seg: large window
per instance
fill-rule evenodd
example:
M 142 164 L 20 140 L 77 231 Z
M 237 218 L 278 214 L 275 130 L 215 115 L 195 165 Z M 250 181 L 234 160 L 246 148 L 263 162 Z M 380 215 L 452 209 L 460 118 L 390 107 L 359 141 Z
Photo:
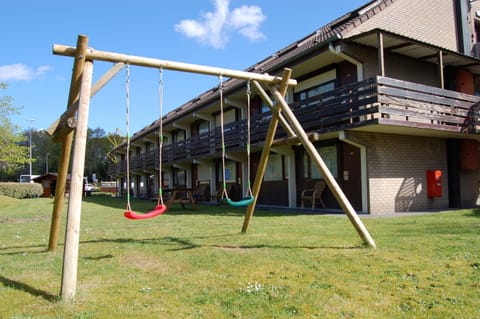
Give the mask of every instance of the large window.
M 316 147 L 318 152 L 333 176 L 336 177 L 338 176 L 337 169 L 337 149 L 336 145 L 331 145 L 327 146 Z M 308 179 L 320 179 L 324 178 L 314 161 L 311 159 L 307 153 L 304 153 L 303 163 L 304 165 L 304 177 Z
M 265 181 L 279 181 L 283 180 L 286 175 L 285 172 L 284 157 L 280 154 L 270 154 L 265 173 L 264 178 Z
M 334 81 L 330 81 L 318 85 L 301 92 L 297 94 L 297 99 L 301 101 L 304 100 L 314 97 L 333 90 L 335 87 L 335 83 Z
M 335 89 L 336 75 L 336 70 L 333 69 L 323 73 L 305 80 L 299 83 L 299 84 L 295 89 L 294 101 L 299 102 L 305 101 Z M 301 107 L 312 106 L 318 103 L 318 101 L 310 101 L 301 104 Z

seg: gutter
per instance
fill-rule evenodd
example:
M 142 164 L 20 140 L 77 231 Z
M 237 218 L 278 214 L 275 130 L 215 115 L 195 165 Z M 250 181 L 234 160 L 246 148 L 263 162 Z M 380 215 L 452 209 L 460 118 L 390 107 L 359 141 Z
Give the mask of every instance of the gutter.
M 367 169 L 367 165 L 366 146 L 359 143 L 349 138 L 347 133 L 343 130 L 339 132 L 338 137 L 340 141 L 344 142 L 359 148 L 360 152 L 361 161 L 360 159 L 361 171 L 361 187 L 362 209 L 362 213 L 368 213 L 368 184 Z

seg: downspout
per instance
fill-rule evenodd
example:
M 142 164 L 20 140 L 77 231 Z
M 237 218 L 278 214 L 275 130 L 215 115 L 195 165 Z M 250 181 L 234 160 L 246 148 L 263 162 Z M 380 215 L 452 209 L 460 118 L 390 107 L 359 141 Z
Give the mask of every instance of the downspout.
M 457 27 L 458 51 L 466 55 L 471 55 L 470 32 L 469 21 L 470 1 L 466 0 L 456 0 L 455 3 L 456 21 Z
M 362 208 L 362 212 L 367 213 L 368 211 L 368 188 L 367 169 L 367 165 L 366 146 L 360 144 L 349 139 L 346 134 L 343 130 L 339 132 L 339 140 L 346 143 L 350 144 L 360 149 L 361 163 L 361 186 Z M 357 60 L 346 54 L 341 51 L 340 46 L 333 46 L 331 41 L 329 44 L 329 51 L 334 54 L 356 65 L 357 73 L 357 81 L 363 81 L 363 64 Z
M 339 45 L 338 45 L 334 47 L 331 41 L 329 44 L 329 51 L 333 54 L 338 56 L 356 65 L 357 73 L 357 81 L 362 81 L 363 79 L 363 64 L 357 60 L 346 54 L 342 52 Z
M 368 188 L 367 165 L 367 161 L 366 146 L 352 140 L 348 136 L 346 132 L 342 130 L 339 133 L 339 140 L 359 148 L 360 149 L 361 167 L 361 187 L 362 209 L 362 213 L 368 213 Z

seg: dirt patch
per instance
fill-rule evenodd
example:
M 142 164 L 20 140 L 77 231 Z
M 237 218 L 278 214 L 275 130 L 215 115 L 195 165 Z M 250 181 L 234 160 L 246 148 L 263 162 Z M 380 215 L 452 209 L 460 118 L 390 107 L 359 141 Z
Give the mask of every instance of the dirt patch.
M 30 217 L 22 217 L 14 218 L 12 217 L 0 218 L 0 224 L 19 224 L 24 223 L 41 222 L 48 221 L 50 217 L 46 216 L 34 216 Z
M 235 245 L 217 245 L 219 246 L 214 246 L 222 250 L 227 251 L 233 251 L 237 252 L 246 253 L 252 251 L 252 249 L 248 247 Z
M 153 272 L 168 273 L 169 269 L 168 264 L 157 258 L 152 256 L 137 253 L 137 254 L 128 255 L 121 258 L 121 262 L 127 266 L 140 270 L 147 272 Z

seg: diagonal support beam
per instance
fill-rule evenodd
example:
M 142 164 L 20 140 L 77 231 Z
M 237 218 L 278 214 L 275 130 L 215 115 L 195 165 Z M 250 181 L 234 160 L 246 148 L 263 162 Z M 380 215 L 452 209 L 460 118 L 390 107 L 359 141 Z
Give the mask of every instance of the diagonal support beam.
M 280 108 L 273 108 L 272 113 L 272 117 L 270 121 L 261 156 L 257 170 L 254 182 L 252 191 L 254 198 L 253 202 L 247 207 L 247 211 L 244 218 L 244 222 L 241 230 L 242 234 L 246 232 L 251 218 L 253 215 L 260 191 L 268 161 L 272 145 L 274 141 L 276 131 L 278 126 L 280 115 Z M 292 70 L 290 69 L 284 69 L 283 78 L 282 78 L 280 90 L 282 91 L 282 95 L 281 99 L 284 100 L 284 96 L 286 95 L 289 80 L 291 76 Z
M 74 132 L 71 131 L 63 137 L 58 169 L 58 173 L 52 215 L 49 238 L 48 251 L 53 252 L 56 250 L 59 235 L 61 220 L 62 209 L 64 204 L 67 182 L 67 178 Z M 73 64 L 73 68 L 68 99 L 67 103 L 67 107 L 70 107 L 79 96 L 82 76 L 85 64 L 85 54 L 88 47 L 88 38 L 84 36 L 78 36 L 77 43 L 78 50 L 75 54 L 75 59 Z
M 75 115 L 78 110 L 79 102 L 78 97 L 72 105 L 68 107 L 66 111 L 48 128 L 45 132 L 51 136 L 54 142 L 58 142 L 67 134 L 74 129 L 76 121 Z M 124 67 L 124 63 L 120 62 L 115 64 L 93 85 L 91 92 L 91 98 L 103 88 L 111 79 L 117 75 L 120 70 Z
M 303 145 L 306 151 L 317 166 L 324 177 L 327 184 L 345 213 L 362 239 L 372 248 L 376 248 L 376 244 L 352 206 L 326 165 L 313 144 L 309 139 L 301 124 L 285 101 L 281 92 L 274 86 L 270 86 L 270 90 L 274 96 L 278 106 L 283 112 L 283 113 Z

